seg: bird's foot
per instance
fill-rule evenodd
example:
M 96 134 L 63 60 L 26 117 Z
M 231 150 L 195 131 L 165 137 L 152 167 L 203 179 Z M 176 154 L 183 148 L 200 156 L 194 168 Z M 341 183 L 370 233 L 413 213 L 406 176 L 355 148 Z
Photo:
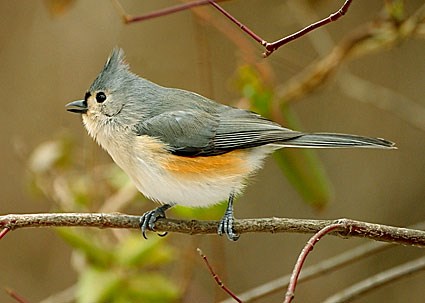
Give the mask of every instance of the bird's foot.
M 240 235 L 234 232 L 233 227 L 234 218 L 233 216 L 229 216 L 225 214 L 221 220 L 218 226 L 218 234 L 220 235 L 225 234 L 229 240 L 233 241 L 237 241 L 239 239 Z
M 148 230 L 155 231 L 155 222 L 160 218 L 166 218 L 165 213 L 166 210 L 172 206 L 168 204 L 165 204 L 152 210 L 146 212 L 141 216 L 139 225 L 142 232 L 143 237 L 147 240 L 146 231 Z M 165 232 L 163 233 L 158 235 L 162 237 L 168 234 Z
M 219 235 L 225 234 L 229 240 L 233 241 L 237 241 L 239 239 L 240 235 L 234 232 L 233 228 L 233 224 L 235 219 L 233 213 L 233 193 L 229 198 L 228 205 L 224 215 L 220 221 L 219 225 L 218 226 L 218 231 L 217 231 Z

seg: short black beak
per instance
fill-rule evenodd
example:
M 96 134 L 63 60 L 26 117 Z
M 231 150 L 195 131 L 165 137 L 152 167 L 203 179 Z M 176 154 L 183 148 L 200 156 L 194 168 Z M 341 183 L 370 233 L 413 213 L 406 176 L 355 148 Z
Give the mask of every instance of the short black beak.
M 74 101 L 67 104 L 65 106 L 68 112 L 69 111 L 74 113 L 78 113 L 82 114 L 86 113 L 88 109 L 87 104 L 88 103 L 84 100 L 76 100 L 78 101 Z

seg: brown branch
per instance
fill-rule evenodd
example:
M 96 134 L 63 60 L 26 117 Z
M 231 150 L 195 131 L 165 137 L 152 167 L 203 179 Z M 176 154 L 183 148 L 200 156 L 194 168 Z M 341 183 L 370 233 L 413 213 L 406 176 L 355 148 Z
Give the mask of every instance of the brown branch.
M 346 227 L 344 231 L 331 233 L 331 235 L 337 235 L 345 237 L 361 237 L 383 242 L 388 242 L 421 247 L 425 247 L 425 231 L 357 221 L 348 219 L 332 220 L 293 219 L 285 218 L 261 218 L 259 219 L 245 219 L 235 220 L 234 227 L 236 232 L 240 233 L 257 232 L 280 233 L 315 233 L 327 226 L 336 223 L 344 223 Z M 116 213 L 112 214 L 98 213 L 49 213 L 47 214 L 12 214 L 0 216 L 0 228 L 7 228 L 11 230 L 22 228 L 37 227 L 83 227 L 139 229 L 139 216 L 120 214 Z M 190 234 L 216 234 L 217 230 L 218 221 L 177 220 L 175 219 L 159 219 L 155 224 L 157 232 L 174 232 Z

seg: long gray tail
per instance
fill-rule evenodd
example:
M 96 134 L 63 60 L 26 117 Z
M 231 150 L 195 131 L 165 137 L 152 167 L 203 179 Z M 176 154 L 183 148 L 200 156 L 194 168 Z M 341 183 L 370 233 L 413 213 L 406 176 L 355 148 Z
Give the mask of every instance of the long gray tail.
M 281 143 L 284 147 L 298 147 L 321 148 L 372 148 L 393 149 L 395 148 L 394 143 L 380 138 L 373 138 L 353 135 L 330 133 L 313 133 L 309 134 L 302 134 L 301 136 L 289 139 Z

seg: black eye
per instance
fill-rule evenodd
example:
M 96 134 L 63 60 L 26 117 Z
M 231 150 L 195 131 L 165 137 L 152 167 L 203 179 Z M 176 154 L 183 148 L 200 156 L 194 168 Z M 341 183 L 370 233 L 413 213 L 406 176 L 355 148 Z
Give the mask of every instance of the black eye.
M 106 93 L 100 92 L 99 91 L 96 95 L 96 101 L 99 103 L 103 103 L 106 99 L 107 98 L 105 94 Z

